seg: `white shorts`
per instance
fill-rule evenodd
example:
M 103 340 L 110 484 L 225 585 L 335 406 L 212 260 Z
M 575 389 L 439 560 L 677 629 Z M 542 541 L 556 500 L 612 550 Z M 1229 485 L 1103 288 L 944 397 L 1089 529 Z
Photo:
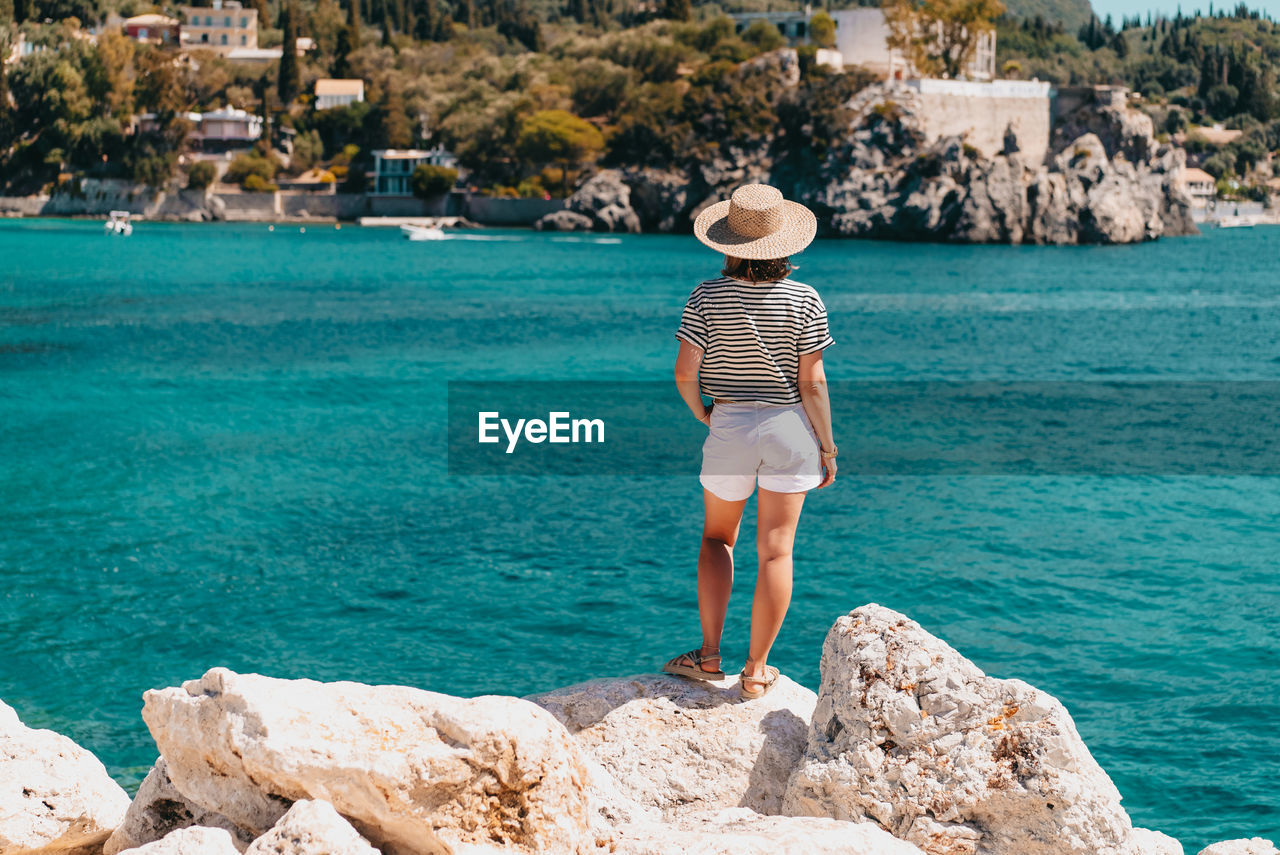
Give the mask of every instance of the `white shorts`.
M 743 501 L 754 492 L 757 481 L 762 489 L 782 493 L 799 493 L 816 488 L 822 479 L 819 441 L 801 404 L 786 405 L 757 402 L 715 404 L 712 410 L 709 434 L 703 445 L 703 461 L 700 479 L 702 486 L 725 501 Z

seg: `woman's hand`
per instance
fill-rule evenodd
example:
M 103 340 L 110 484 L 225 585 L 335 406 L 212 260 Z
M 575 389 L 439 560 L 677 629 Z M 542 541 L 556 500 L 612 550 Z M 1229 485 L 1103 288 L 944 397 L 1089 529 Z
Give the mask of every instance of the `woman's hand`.
M 817 489 L 821 489 L 831 485 L 835 479 L 837 471 L 837 467 L 836 458 L 833 457 L 829 458 L 822 458 L 823 478 Z
M 705 406 L 705 414 L 700 418 L 698 420 L 710 428 L 710 424 L 712 411 L 714 407 L 714 402 L 713 402 Z

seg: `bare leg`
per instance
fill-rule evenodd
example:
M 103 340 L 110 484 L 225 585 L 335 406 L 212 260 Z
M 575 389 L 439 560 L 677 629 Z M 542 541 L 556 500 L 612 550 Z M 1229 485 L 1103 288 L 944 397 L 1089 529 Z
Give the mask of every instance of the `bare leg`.
M 766 677 L 766 660 L 783 622 L 792 594 L 792 552 L 795 533 L 806 493 L 777 493 L 760 488 L 758 492 L 758 519 L 757 544 L 759 563 L 758 576 L 753 602 L 749 658 L 743 670 L 750 677 Z M 758 683 L 747 683 L 748 692 L 755 693 L 761 690 Z
M 705 518 L 698 563 L 698 604 L 703 636 L 702 654 L 707 657 L 701 665 L 702 670 L 713 672 L 721 669 L 718 653 L 733 582 L 733 547 L 736 541 L 746 500 L 732 502 L 721 499 L 704 489 Z M 693 662 L 686 657 L 678 657 L 678 663 L 693 666 Z

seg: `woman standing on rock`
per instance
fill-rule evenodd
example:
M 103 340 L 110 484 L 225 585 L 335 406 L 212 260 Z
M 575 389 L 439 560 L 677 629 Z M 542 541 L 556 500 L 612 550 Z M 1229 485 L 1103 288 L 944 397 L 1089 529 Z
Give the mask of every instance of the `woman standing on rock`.
M 763 697 L 776 683 L 780 672 L 765 662 L 789 606 L 792 587 L 792 547 L 806 492 L 832 484 L 838 467 L 821 353 L 832 343 L 824 304 L 813 288 L 786 278 L 793 269 L 788 257 L 804 249 L 816 235 L 814 213 L 765 184 L 739 186 L 729 200 L 707 207 L 693 225 L 699 241 L 726 256 L 722 276 L 700 283 L 689 296 L 676 337 L 681 341 L 675 367 L 676 386 L 695 417 L 708 425 L 700 480 L 704 490 L 705 517 L 698 563 L 698 597 L 703 646 L 669 660 L 662 671 L 705 680 L 723 679 L 719 649 L 733 578 L 733 551 L 746 501 L 759 484 L 757 542 L 759 570 L 753 603 L 749 654 L 739 678 L 739 692 L 744 699 Z M 712 397 L 712 405 L 704 405 L 702 394 Z

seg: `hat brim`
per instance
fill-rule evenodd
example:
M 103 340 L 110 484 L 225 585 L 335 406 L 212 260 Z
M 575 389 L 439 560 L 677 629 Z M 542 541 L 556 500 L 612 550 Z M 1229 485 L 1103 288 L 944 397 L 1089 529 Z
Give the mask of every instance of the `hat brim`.
M 712 205 L 703 210 L 694 221 L 693 230 L 698 240 L 710 248 L 729 256 L 754 260 L 781 258 L 799 253 L 811 243 L 817 233 L 816 215 L 802 204 L 783 199 L 783 225 L 779 230 L 763 237 L 757 238 L 742 235 L 730 229 L 727 218 L 730 202 L 726 200 Z

